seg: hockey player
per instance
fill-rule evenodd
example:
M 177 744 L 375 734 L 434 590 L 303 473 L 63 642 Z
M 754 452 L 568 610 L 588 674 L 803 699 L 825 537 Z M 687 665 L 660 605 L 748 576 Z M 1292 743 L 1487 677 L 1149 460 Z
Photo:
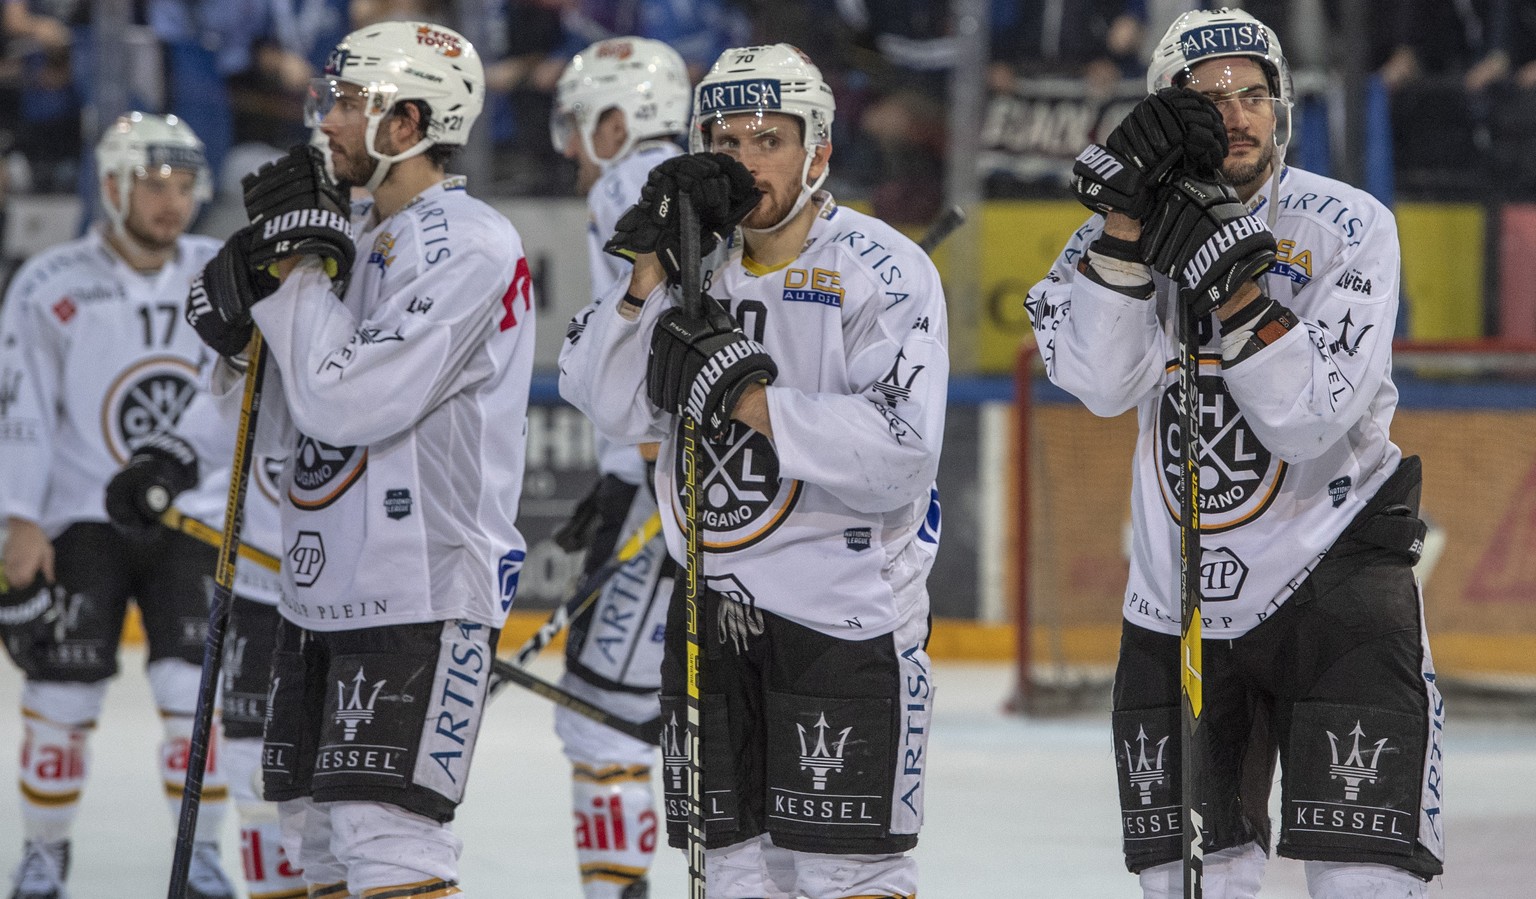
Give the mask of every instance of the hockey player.
M 926 581 L 937 547 L 940 509 L 934 484 L 944 420 L 948 371 L 945 302 L 937 272 L 919 248 L 885 223 L 838 205 L 820 186 L 827 175 L 834 102 L 816 66 L 795 47 L 780 44 L 726 50 L 695 89 L 692 150 L 653 169 L 639 203 L 621 219 L 608 247 L 636 258 L 632 276 L 601 299 L 580 341 L 566 347 L 561 390 L 616 442 L 662 441 L 656 480 L 671 555 L 684 558 L 678 415 L 692 395 L 701 430 L 697 490 L 703 556 L 700 630 L 708 890 L 722 896 L 896 897 L 916 893 L 915 845 L 922 815 L 934 683 L 925 651 L 929 609 Z M 689 800 L 685 788 L 683 603 L 674 599 L 667 629 L 662 691 L 664 785 L 669 842 L 683 847 Z M 705 316 L 685 314 L 673 293 L 681 235 L 676 198 L 684 189 L 695 199 L 709 256 Z
M 531 278 L 518 235 L 507 220 L 465 192 L 465 179 L 445 175 L 444 162 L 466 139 L 483 103 L 483 69 L 473 46 L 455 31 L 421 22 L 384 22 L 351 33 L 333 51 L 324 76 L 313 83 L 308 114 L 325 135 L 337 179 L 365 187 L 371 198 L 344 214 L 342 193 L 313 147 L 299 147 L 247 180 L 246 205 L 254 223 L 230 238 L 188 297 L 188 316 L 206 341 L 228 358 L 215 373 L 215 391 L 233 398 L 253 319 L 271 352 L 258 433 L 260 451 L 284 458 L 280 487 L 284 566 L 263 755 L 265 797 L 278 802 L 285 850 L 302 869 L 312 896 L 456 896 L 460 842 L 448 825 L 465 793 L 499 631 L 515 595 L 525 544 L 514 526 L 524 465 L 527 404 L 534 348 Z
M 274 637 L 278 620 L 280 537 L 276 477 L 282 461 L 259 457 L 252 461 L 233 587 L 226 628 L 221 673 L 221 764 L 239 822 L 246 889 L 252 899 L 301 899 L 308 894 L 301 873 L 282 851 L 275 804 L 262 800 L 260 756 Z M 161 444 L 174 447 L 176 452 L 146 455 L 118 472 L 108 486 L 107 511 L 117 525 L 149 534 L 162 525 L 165 505 L 174 502 L 174 522 L 180 530 L 215 546 L 222 537 L 238 411 L 200 390 L 173 431 L 160 435 Z M 180 487 L 193 480 L 182 469 L 193 466 L 204 474 L 198 485 L 182 493 Z
M 558 81 L 550 133 L 556 149 L 578 164 L 577 188 L 585 193 L 591 217 L 587 234 L 592 288 L 596 297 L 630 274 L 630 262 L 601 250 L 623 212 L 638 198 L 651 167 L 680 153 L 691 99 L 685 63 L 673 49 L 658 41 L 631 36 L 596 42 L 573 57 Z M 556 731 L 572 767 L 572 807 L 578 860 L 585 899 L 640 899 L 647 895 L 647 875 L 660 834 L 651 785 L 655 748 L 560 707 L 555 708 Z M 611 578 L 596 600 L 572 620 L 567 632 L 564 687 L 622 718 L 640 722 L 657 716 L 662 638 L 674 569 L 659 534 Z M 656 445 L 616 445 L 599 434 L 593 435 L 600 479 L 556 539 L 570 552 L 586 548 L 583 578 L 603 566 L 622 539 L 657 511 L 648 465 L 656 456 Z M 568 326 L 567 342 L 576 342 L 595 307 L 589 307 Z
M 1139 429 L 1133 480 L 1133 545 L 1112 717 L 1127 861 L 1147 897 L 1181 896 L 1180 611 L 1180 448 L 1184 439 L 1198 439 L 1203 712 L 1207 760 L 1202 808 L 1204 893 L 1210 899 L 1256 896 L 1270 846 L 1269 794 L 1276 752 L 1283 770 L 1279 854 L 1304 860 L 1310 894 L 1319 899 L 1425 896 L 1429 879 L 1442 871 L 1442 733 L 1444 718 L 1411 566 L 1420 552 L 1420 460 L 1403 454 L 1388 435 L 1398 393 L 1391 380 L 1391 339 L 1399 298 L 1400 253 L 1393 215 L 1368 193 L 1283 163 L 1290 132 L 1291 80 L 1276 33 L 1245 12 L 1222 10 L 1189 12 L 1173 22 L 1152 56 L 1146 97 L 1105 142 L 1081 154 L 1073 182 L 1079 198 L 1095 212 L 1026 301 L 1048 375 L 1099 415 L 1137 410 Z M 1179 434 L 1176 308 L 1186 302 L 1200 324 L 1199 436 Z
M 176 425 L 198 388 L 198 361 L 205 351 L 178 311 L 191 280 L 218 249 L 217 241 L 184 233 L 212 189 L 202 143 L 187 124 L 173 117 L 132 113 L 115 121 L 95 148 L 105 223 L 84 236 L 33 257 L 20 269 L 9 290 L 0 323 L 0 514 L 7 518 L 3 576 L 14 587 L 35 591 L 50 584 L 59 604 L 53 626 L 11 635 L 6 647 L 25 673 L 20 783 L 25 852 L 14 883 L 16 899 L 64 896 L 73 824 L 90 769 L 89 744 L 117 659 L 123 621 L 130 599 L 140 607 L 148 641 L 148 676 L 165 732 L 158 765 L 174 818 L 179 808 L 202 661 L 214 551 L 191 537 L 163 530 L 145 539 L 113 529 L 104 504 L 104 488 L 121 464 L 174 465 L 174 446 L 159 439 Z M 231 896 L 232 888 L 219 868 L 217 840 L 224 814 L 226 790 L 217 748 L 211 750 L 190 873 L 192 896 Z M 180 488 L 194 486 L 197 475 L 187 467 Z

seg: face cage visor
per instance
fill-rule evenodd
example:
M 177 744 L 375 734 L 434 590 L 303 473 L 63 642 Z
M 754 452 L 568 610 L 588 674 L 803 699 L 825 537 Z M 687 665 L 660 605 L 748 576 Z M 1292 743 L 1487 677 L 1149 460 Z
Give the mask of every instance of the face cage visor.
M 331 113 L 339 107 L 343 116 L 362 115 L 370 119 L 381 118 L 393 107 L 398 89 L 395 84 L 372 82 L 364 85 L 327 76 L 311 79 L 305 103 L 305 125 L 311 129 L 318 128 Z M 343 90 L 342 85 L 356 89 L 356 93 Z

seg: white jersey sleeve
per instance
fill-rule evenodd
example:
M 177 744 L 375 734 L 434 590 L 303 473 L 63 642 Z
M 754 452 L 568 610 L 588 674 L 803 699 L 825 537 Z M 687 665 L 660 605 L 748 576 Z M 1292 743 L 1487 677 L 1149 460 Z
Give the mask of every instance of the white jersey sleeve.
M 1241 635 L 1275 612 L 1392 472 L 1402 456 L 1388 435 L 1398 393 L 1390 378 L 1391 342 L 1398 304 L 1399 246 L 1392 214 L 1362 190 L 1290 167 L 1281 172 L 1274 229 L 1279 247 L 1278 262 L 1261 280 L 1264 293 L 1294 312 L 1299 322 L 1291 331 L 1239 363 L 1223 365 L 1215 316 L 1201 323 L 1199 380 L 1202 582 L 1206 634 L 1223 638 Z M 1176 286 L 1154 274 L 1155 296 L 1145 301 L 1122 295 L 1080 274 L 1077 265 L 1102 228 L 1096 216 L 1070 239 L 1045 278 L 1030 291 L 1026 304 L 1048 377 L 1101 416 L 1136 409 L 1139 429 L 1133 473 L 1131 570 L 1123 612 L 1130 621 L 1166 633 L 1178 632 L 1179 448 L 1177 405 L 1178 357 L 1173 325 Z

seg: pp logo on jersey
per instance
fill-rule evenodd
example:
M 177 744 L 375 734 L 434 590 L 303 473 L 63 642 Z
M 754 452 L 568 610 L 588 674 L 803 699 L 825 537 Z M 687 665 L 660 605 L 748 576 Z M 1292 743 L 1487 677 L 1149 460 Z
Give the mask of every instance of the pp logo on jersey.
M 777 455 L 770 440 L 751 428 L 734 427 L 726 442 L 699 441 L 699 520 L 704 530 L 702 541 L 707 550 L 743 549 L 764 539 L 782 523 L 799 498 L 800 481 L 780 479 Z M 677 454 L 674 483 L 681 485 L 685 483 L 681 454 Z M 674 510 L 678 520 L 684 518 L 678 497 L 673 495 Z
M 1208 601 L 1220 601 L 1237 599 L 1249 570 L 1247 565 L 1227 547 L 1216 547 L 1203 550 L 1200 554 L 1201 599 Z
M 1213 373 L 1219 371 L 1220 359 L 1201 357 L 1196 400 L 1199 429 L 1195 452 L 1199 470 L 1199 522 L 1202 533 L 1217 533 L 1242 525 L 1263 513 L 1273 501 L 1287 470 L 1287 465 L 1264 446 L 1248 426 L 1241 411 L 1226 389 L 1225 380 Z M 1178 401 L 1177 365 L 1169 365 L 1169 375 L 1159 407 L 1157 430 L 1157 462 L 1161 473 L 1160 486 L 1165 505 L 1173 519 L 1178 521 L 1182 501 L 1183 479 L 1179 461 L 1183 446 Z
M 197 393 L 198 374 L 194 364 L 182 358 L 170 356 L 156 356 L 140 360 L 121 373 L 108 389 L 104 397 L 101 419 L 104 443 L 117 463 L 123 463 L 144 438 L 158 431 L 175 431 L 183 413 Z
M 323 570 L 325 562 L 325 553 L 322 536 L 318 532 L 310 531 L 300 531 L 286 555 L 296 585 L 302 587 L 312 586 L 319 578 Z

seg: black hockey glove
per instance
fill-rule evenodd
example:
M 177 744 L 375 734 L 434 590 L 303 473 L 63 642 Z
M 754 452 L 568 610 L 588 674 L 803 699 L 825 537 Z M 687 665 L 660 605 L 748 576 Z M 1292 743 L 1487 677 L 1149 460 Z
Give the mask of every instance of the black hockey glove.
M 1091 145 L 1078 156 L 1073 168 L 1072 185 L 1075 196 L 1088 208 L 1102 213 L 1119 212 L 1141 220 L 1151 211 L 1157 187 L 1174 174 L 1194 172 L 1209 175 L 1219 170 L 1228 148 L 1224 121 L 1214 103 L 1200 93 L 1182 88 L 1166 88 L 1141 100 L 1112 132 L 1103 145 Z
M 250 310 L 254 304 L 272 293 L 278 286 L 277 279 L 263 271 L 258 271 L 250 264 L 247 246 L 252 226 L 248 226 L 231 236 L 191 284 L 184 317 L 207 345 L 223 356 L 232 357 L 240 355 L 255 332 Z
M 63 616 L 66 591 L 62 586 L 45 583 L 41 577 L 34 577 L 31 583 L 22 588 L 9 584 L 0 572 L 0 635 L 8 653 L 23 672 L 31 676 L 39 673 L 39 666 L 46 656 L 46 648 L 51 639 L 55 623 Z
M 747 387 L 754 383 L 771 384 L 778 374 L 777 366 L 762 345 L 746 337 L 712 297 L 704 295 L 705 314 L 694 318 L 679 308 L 670 309 L 661 315 L 653 332 L 647 378 L 647 394 L 652 403 L 667 412 L 691 415 L 711 440 L 722 440 L 730 430 L 732 411 Z
M 1182 297 L 1197 318 L 1205 316 L 1230 299 L 1246 281 L 1258 278 L 1276 262 L 1277 245 L 1274 237 L 1261 220 L 1250 212 L 1226 182 L 1202 180 L 1192 176 L 1180 176 L 1158 192 L 1152 213 L 1144 224 L 1140 244 L 1143 257 L 1149 266 L 1179 283 Z
M 355 255 L 349 197 L 328 175 L 321 150 L 307 144 L 294 146 L 287 155 L 267 164 L 242 179 L 245 209 L 254 229 L 249 246 L 250 265 L 275 276 L 272 263 L 292 255 L 319 255 L 325 262 L 327 275 L 344 283 L 351 271 Z
M 700 153 L 669 158 L 652 169 L 642 190 L 640 200 L 626 211 L 616 224 L 614 234 L 603 247 L 606 252 L 630 260 L 643 253 L 657 253 L 671 283 L 680 283 L 681 243 L 681 213 L 677 198 L 683 192 L 690 196 L 699 219 L 701 256 L 707 256 L 755 206 L 761 197 L 751 174 L 739 161 L 721 153 Z
M 159 518 L 179 494 L 196 486 L 200 477 L 197 454 L 185 440 L 167 432 L 154 432 L 137 445 L 131 458 L 110 480 L 105 490 L 105 506 L 109 519 L 120 532 L 137 539 L 146 540 L 159 534 Z

